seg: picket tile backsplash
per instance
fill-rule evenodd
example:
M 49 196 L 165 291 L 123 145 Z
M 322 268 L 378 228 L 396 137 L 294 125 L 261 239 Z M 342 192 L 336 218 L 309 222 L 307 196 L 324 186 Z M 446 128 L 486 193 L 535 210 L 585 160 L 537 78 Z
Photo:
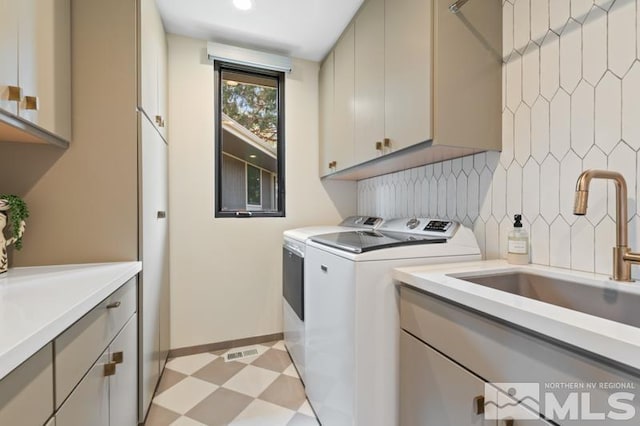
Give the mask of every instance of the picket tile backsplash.
M 523 213 L 525 227 L 531 231 L 532 263 L 611 274 L 611 249 L 615 243 L 615 189 L 612 183 L 593 181 L 587 216 L 577 217 L 572 214 L 574 185 L 581 171 L 590 168 L 612 169 L 622 173 L 628 183 L 630 246 L 640 250 L 640 205 L 638 201 L 640 174 L 640 75 L 638 18 L 640 14 L 639 0 L 505 0 L 503 4 L 503 151 L 483 153 L 364 180 L 358 182 L 358 213 L 385 217 L 422 216 L 454 219 L 473 229 L 486 259 L 505 257 L 507 237 L 514 213 Z M 634 276 L 640 276 L 638 267 L 634 266 Z

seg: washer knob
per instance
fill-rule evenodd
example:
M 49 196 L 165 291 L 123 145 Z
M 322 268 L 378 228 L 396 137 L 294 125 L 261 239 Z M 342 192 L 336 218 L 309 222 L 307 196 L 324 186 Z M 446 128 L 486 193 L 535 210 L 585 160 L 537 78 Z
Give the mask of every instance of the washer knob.
M 406 224 L 407 228 L 411 229 L 415 229 L 420 223 L 420 221 L 416 218 L 411 218 Z

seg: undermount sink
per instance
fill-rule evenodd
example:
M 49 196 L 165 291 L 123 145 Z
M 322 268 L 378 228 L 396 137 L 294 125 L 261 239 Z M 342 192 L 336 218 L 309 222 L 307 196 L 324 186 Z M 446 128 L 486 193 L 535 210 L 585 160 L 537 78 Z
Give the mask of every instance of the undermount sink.
M 633 292 L 626 292 L 613 288 L 602 288 L 575 281 L 558 279 L 527 272 L 514 271 L 477 276 L 469 275 L 462 276 L 453 274 L 449 276 L 494 289 L 576 311 L 636 327 L 640 327 L 640 295 Z

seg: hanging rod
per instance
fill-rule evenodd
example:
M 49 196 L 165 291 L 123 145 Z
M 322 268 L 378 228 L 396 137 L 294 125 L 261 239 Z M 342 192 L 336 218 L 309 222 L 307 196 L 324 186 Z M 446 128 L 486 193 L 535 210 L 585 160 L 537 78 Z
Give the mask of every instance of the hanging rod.
M 457 0 L 457 1 L 450 5 L 449 7 L 449 11 L 452 13 L 456 14 L 460 11 L 461 7 L 469 1 L 470 0 Z

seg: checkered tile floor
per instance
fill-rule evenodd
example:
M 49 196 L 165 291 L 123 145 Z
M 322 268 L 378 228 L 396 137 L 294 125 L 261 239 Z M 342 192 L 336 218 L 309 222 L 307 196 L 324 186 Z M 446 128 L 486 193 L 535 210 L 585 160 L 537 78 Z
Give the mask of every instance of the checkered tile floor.
M 172 359 L 167 363 L 145 424 L 147 426 L 215 426 L 219 425 L 252 426 L 319 426 L 306 398 L 303 387 L 282 341 L 277 341 L 253 346 L 258 349 L 258 355 L 237 361 L 225 362 L 223 356 L 226 351 L 199 354 Z M 234 352 L 247 348 L 235 348 L 230 351 Z

